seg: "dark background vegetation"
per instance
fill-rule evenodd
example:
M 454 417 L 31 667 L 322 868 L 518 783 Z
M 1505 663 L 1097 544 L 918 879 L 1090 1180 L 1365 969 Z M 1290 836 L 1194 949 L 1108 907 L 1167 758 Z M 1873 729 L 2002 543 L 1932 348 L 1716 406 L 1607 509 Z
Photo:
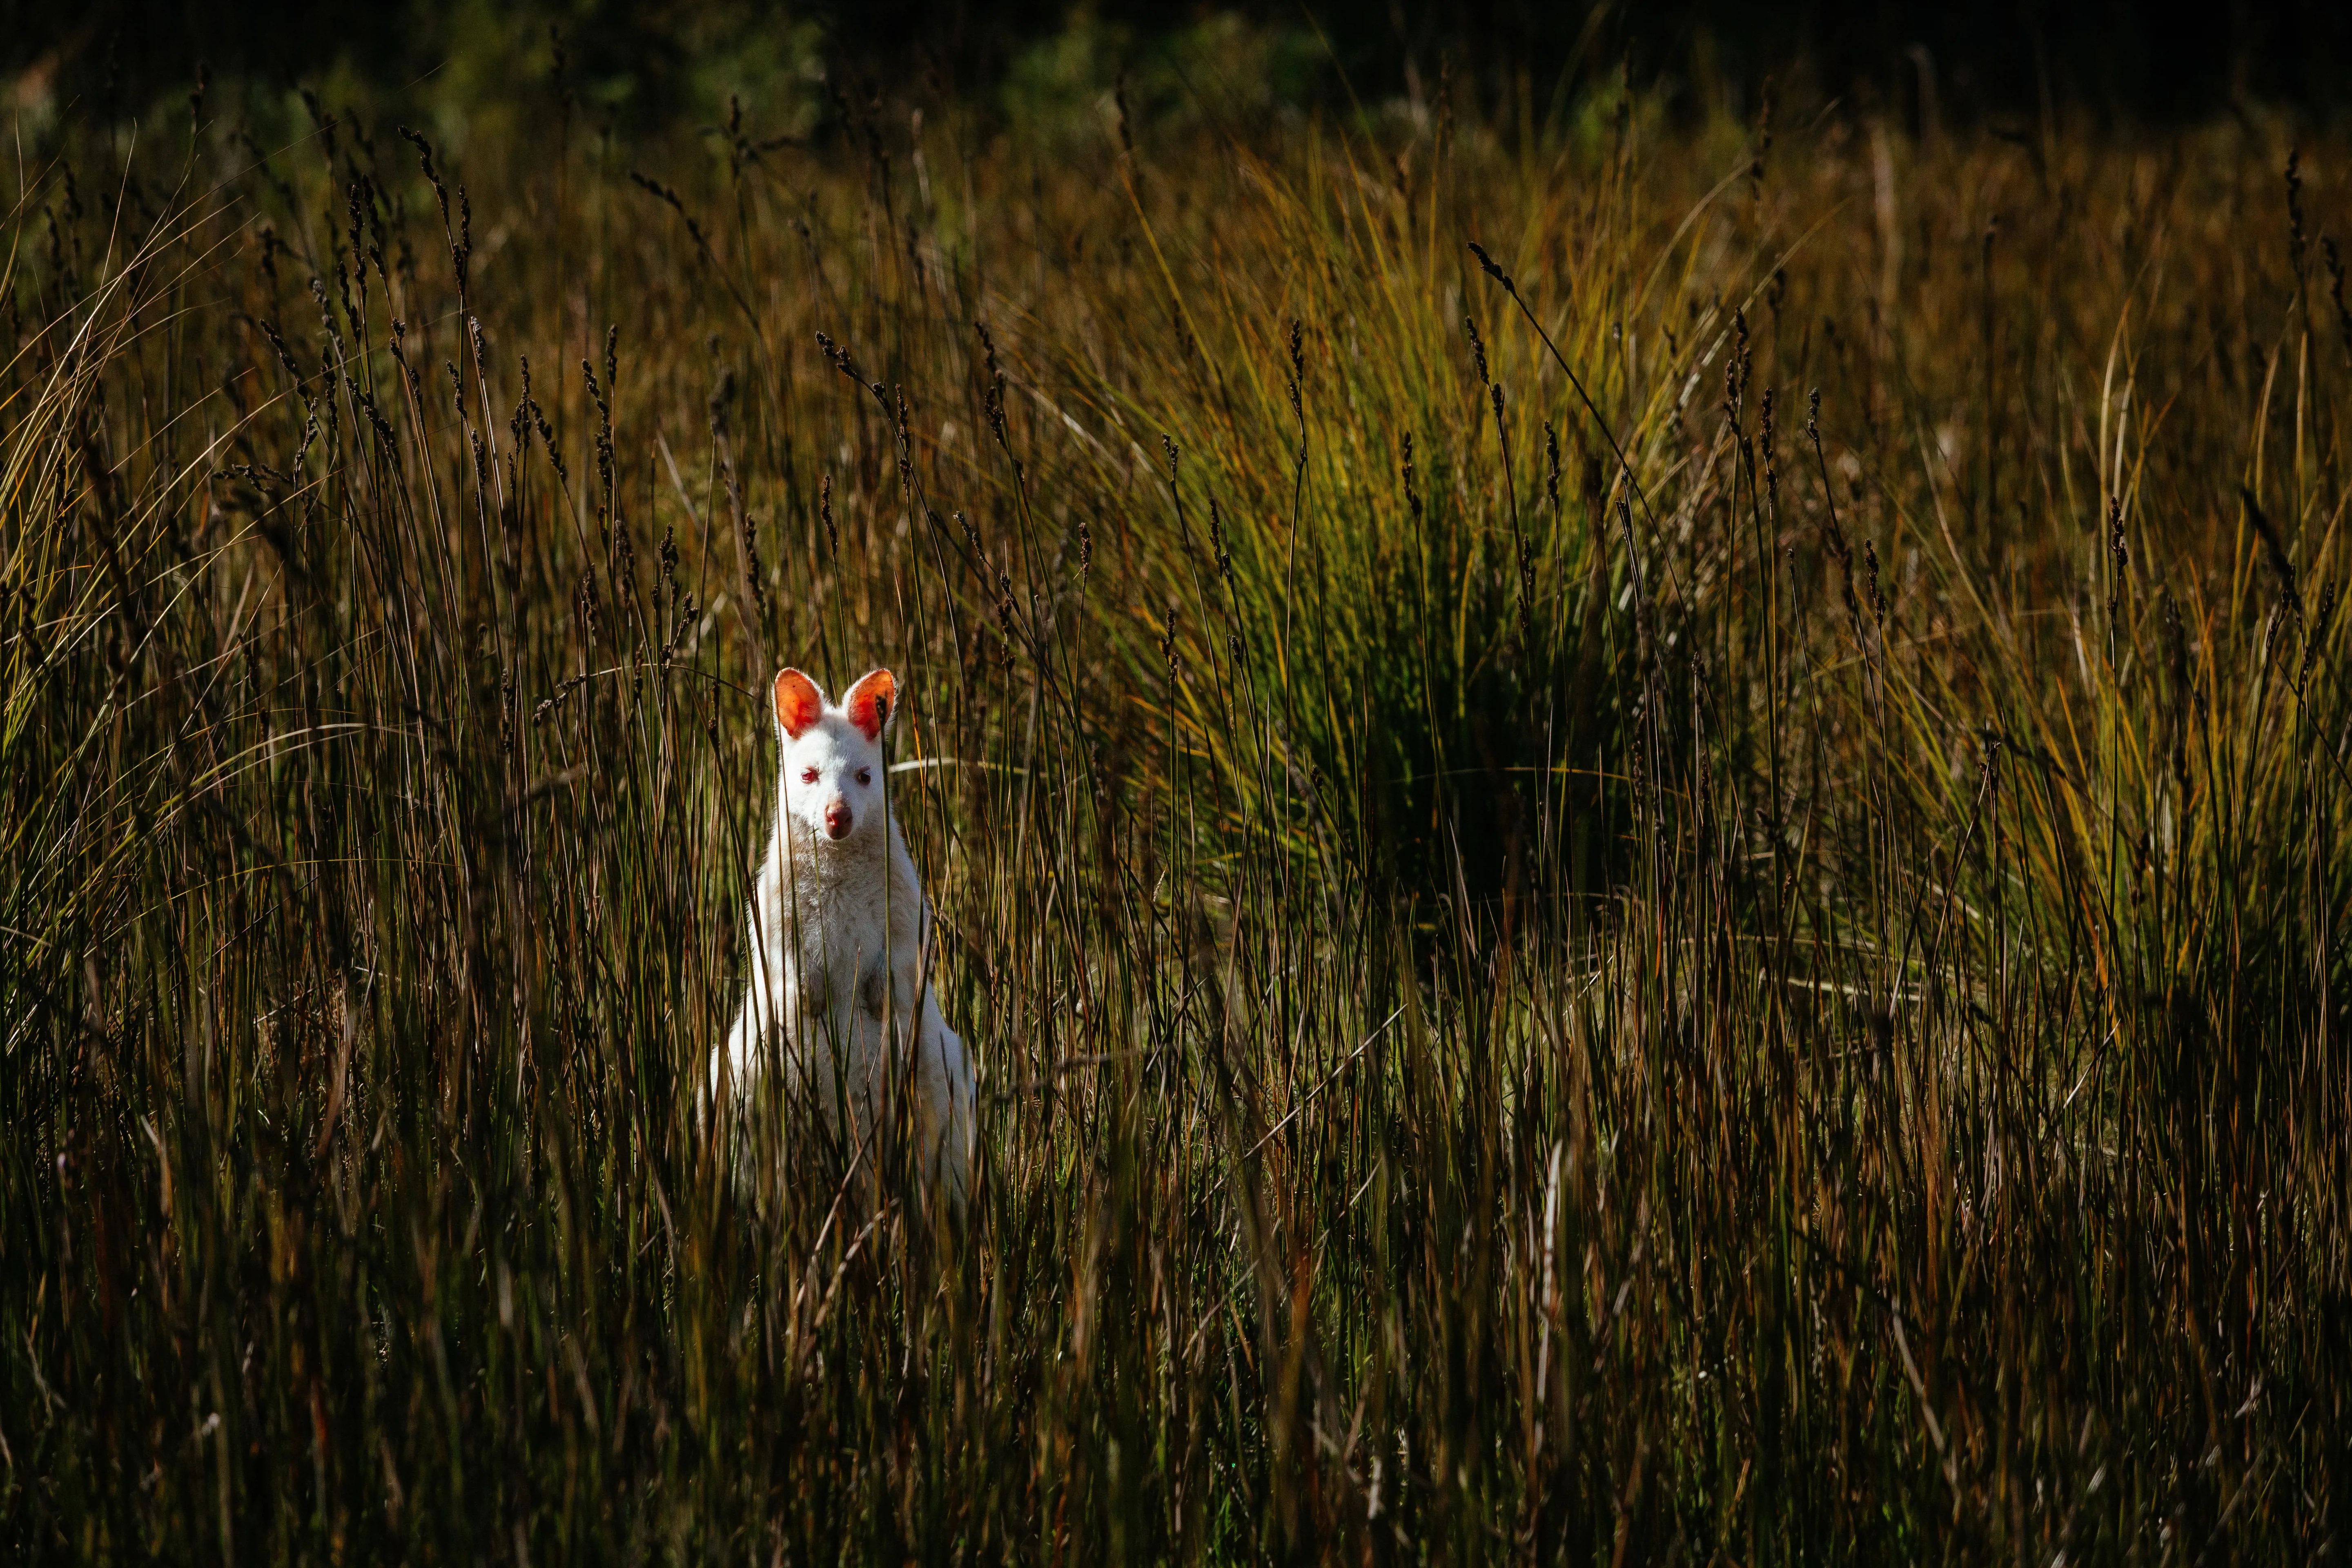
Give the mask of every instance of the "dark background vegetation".
M 2126 121 L 2179 121 L 2261 101 L 2336 113 L 2352 65 L 2352 7 L 2315 0 L 2276 4 L 2143 5 L 2126 0 L 1923 5 L 1828 0 L 1789 5 L 1691 0 L 1634 5 L 1543 5 L 1526 0 L 1204 6 L 1141 0 L 1070 6 L 1055 0 L 769 5 L 743 0 L 601 0 L 495 5 L 481 0 L 416 0 L 398 5 L 322 5 L 293 0 L 111 0 L 90 5 L 7 0 L 0 5 L 0 69 L 37 73 L 78 106 L 117 112 L 190 88 L 201 71 L 302 79 L 343 65 L 384 88 L 398 88 L 442 69 L 456 53 L 492 34 L 536 37 L 561 27 L 584 97 L 619 118 L 652 124 L 695 100 L 697 68 L 719 56 L 821 45 L 835 62 L 877 78 L 938 71 L 961 87 L 998 79 L 1024 50 L 1076 27 L 1104 30 L 1148 48 L 1216 15 L 1289 36 L 1311 66 L 1289 84 L 1303 100 L 1382 96 L 1427 83 L 1447 60 L 1466 76 L 1523 76 L 1541 90 L 1596 59 L 1623 59 L 1693 95 L 1775 76 L 1798 78 L 1815 100 L 1850 94 L 1926 116 L 2023 118 L 2069 106 Z

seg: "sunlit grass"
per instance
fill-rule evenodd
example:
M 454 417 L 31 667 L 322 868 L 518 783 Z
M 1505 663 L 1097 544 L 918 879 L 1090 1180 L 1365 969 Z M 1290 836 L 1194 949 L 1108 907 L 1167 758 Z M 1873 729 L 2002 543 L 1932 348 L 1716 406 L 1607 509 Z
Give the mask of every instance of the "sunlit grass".
M 33 1558 L 903 1558 L 2182 1559 L 2315 1552 L 2344 1509 L 2347 1295 L 2340 553 L 2348 331 L 2318 153 L 2237 121 L 2145 143 L 2084 130 L 1917 144 L 1844 106 L 1758 142 L 1602 92 L 1548 145 L 1459 118 L 1213 121 L 1042 152 L 958 103 L 855 104 L 811 147 L 737 125 L 625 152 L 561 117 L 452 156 L 365 114 L 330 123 L 259 94 L 165 142 L 79 128 L 29 152 L 9 226 L 0 383 L 1 1011 L 5 1017 L 0 1519 Z M 740 994 L 741 919 L 774 766 L 761 691 L 784 661 L 834 682 L 887 663 L 908 698 L 891 791 L 945 931 L 943 1002 L 982 1062 L 982 1144 L 969 1226 L 938 1235 L 898 1172 L 874 1202 L 805 1124 L 698 1120 L 694 1089 Z

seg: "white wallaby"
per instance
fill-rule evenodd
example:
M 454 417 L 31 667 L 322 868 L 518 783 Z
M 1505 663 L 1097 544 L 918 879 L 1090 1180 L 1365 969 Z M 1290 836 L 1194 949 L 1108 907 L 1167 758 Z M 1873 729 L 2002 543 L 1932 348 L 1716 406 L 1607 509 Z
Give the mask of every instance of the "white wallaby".
M 777 676 L 772 691 L 781 759 L 774 826 L 749 910 L 751 972 L 741 1008 L 711 1071 L 714 1101 L 730 1091 L 739 1101 L 771 1066 L 781 1066 L 793 1100 L 811 1091 L 836 1135 L 845 1131 L 840 1096 L 850 1096 L 847 1136 L 872 1161 L 877 1135 L 912 1131 L 916 1171 L 961 1214 L 969 1186 L 974 1131 L 974 1077 L 961 1037 L 944 1022 L 929 981 L 935 941 L 933 917 L 897 823 L 887 808 L 882 739 L 895 715 L 897 687 L 890 672 L 877 668 L 860 679 L 834 708 L 810 676 L 788 668 Z

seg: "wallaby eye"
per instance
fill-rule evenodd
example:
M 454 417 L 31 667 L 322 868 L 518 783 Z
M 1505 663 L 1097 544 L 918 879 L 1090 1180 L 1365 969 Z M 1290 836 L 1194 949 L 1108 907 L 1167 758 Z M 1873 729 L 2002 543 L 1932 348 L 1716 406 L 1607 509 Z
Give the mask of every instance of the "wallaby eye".
M 872 779 L 871 768 L 860 768 L 857 773 L 857 782 L 862 785 L 870 785 Z
M 819 775 L 818 770 L 814 767 L 804 767 L 802 772 L 802 779 L 804 784 L 814 784 L 817 782 Z

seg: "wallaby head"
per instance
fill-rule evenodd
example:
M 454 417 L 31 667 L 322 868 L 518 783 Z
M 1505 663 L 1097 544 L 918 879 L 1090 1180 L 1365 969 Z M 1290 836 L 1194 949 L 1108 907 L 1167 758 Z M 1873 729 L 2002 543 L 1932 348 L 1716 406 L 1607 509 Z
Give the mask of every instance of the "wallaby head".
M 882 738 L 896 714 L 896 683 L 887 669 L 874 669 L 854 684 L 838 708 L 827 704 L 817 683 L 801 670 L 787 668 L 777 676 L 773 692 L 782 764 L 779 790 L 781 810 L 814 839 L 844 842 L 882 830 L 884 805 Z

